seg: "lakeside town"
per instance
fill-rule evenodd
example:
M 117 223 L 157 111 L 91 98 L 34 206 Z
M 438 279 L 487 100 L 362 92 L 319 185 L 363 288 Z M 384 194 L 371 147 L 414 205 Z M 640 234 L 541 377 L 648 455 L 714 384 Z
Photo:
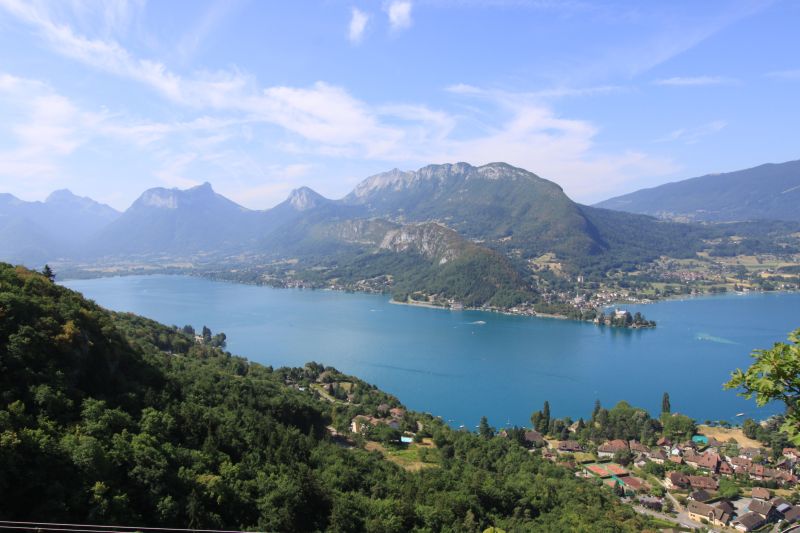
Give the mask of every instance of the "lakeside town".
M 739 427 L 723 421 L 700 424 L 680 413 L 671 412 L 669 395 L 665 393 L 661 404 L 664 411 L 658 419 L 624 402 L 606 410 L 597 402 L 590 420 L 551 419 L 549 403 L 531 416 L 531 427 L 494 429 L 484 417 L 475 431 L 485 439 L 506 439 L 516 443 L 533 455 L 567 469 L 585 482 L 600 485 L 668 531 L 783 531 L 800 522 L 800 450 L 790 445 L 786 435 L 780 432 L 781 416 L 759 422 L 746 418 Z M 330 402 L 338 414 L 328 429 L 331 437 L 345 447 L 361 448 L 380 454 L 386 459 L 412 471 L 436 467 L 450 453 L 442 429 L 446 425 L 440 418 L 408 411 L 395 399 L 359 381 L 322 366 L 311 364 L 304 375 L 286 376 L 286 384 Z M 463 426 L 456 431 L 469 431 Z

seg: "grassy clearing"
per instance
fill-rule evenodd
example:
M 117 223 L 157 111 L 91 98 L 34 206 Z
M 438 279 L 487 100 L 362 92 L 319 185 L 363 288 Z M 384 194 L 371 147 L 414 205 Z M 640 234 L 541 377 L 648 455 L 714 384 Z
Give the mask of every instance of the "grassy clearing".
M 762 447 L 761 443 L 745 436 L 740 428 L 732 428 L 712 427 L 705 425 L 698 425 L 698 433 L 708 437 L 712 437 L 721 442 L 727 442 L 729 439 L 734 438 L 740 446 L 753 447 Z
M 421 461 L 421 450 L 430 450 L 432 446 L 421 446 L 415 443 L 399 448 L 386 447 L 377 442 L 369 441 L 364 447 L 369 451 L 378 451 L 383 455 L 385 459 L 398 465 L 407 471 L 416 472 L 426 468 L 438 467 L 437 463 L 430 461 Z M 428 456 L 430 457 L 439 452 L 428 452 Z

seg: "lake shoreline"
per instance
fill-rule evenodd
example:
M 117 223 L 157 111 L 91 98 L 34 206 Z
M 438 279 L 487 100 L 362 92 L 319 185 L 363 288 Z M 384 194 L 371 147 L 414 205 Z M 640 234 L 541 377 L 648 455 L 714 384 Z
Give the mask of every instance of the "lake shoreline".
M 176 276 L 188 276 L 208 280 L 248 286 L 267 287 L 277 289 L 293 289 L 331 291 L 347 293 L 390 295 L 390 303 L 415 307 L 453 311 L 478 311 L 533 318 L 542 318 L 590 323 L 603 327 L 619 329 L 655 329 L 657 325 L 617 326 L 596 323 L 592 320 L 586 320 L 561 314 L 541 313 L 534 311 L 519 311 L 490 307 L 464 307 L 460 310 L 437 304 L 416 301 L 400 302 L 393 299 L 390 291 L 377 291 L 357 287 L 351 288 L 328 286 L 322 287 L 302 286 L 287 286 L 280 284 L 241 280 L 198 269 L 174 268 L 155 268 L 149 271 L 133 270 L 107 271 L 76 270 L 80 275 L 66 278 L 60 281 L 71 281 L 119 277 L 163 275 Z M 680 294 L 665 296 L 638 301 L 625 300 L 615 301 L 595 310 L 599 312 L 631 305 L 650 305 L 668 301 L 686 301 L 723 296 L 758 294 L 790 294 L 800 292 L 793 290 L 750 290 L 746 292 L 727 292 L 691 294 Z
M 471 427 L 485 414 L 494 425 L 521 425 L 548 399 L 556 416 L 583 416 L 597 398 L 608 408 L 622 399 L 656 414 L 663 391 L 670 391 L 675 409 L 698 420 L 736 420 L 735 413 L 743 412 L 762 420 L 776 411 L 759 409 L 720 387 L 734 369 L 750 365 L 750 352 L 784 340 L 787 333 L 797 326 L 798 294 L 751 294 L 747 297 L 693 298 L 675 304 L 663 302 L 652 310 L 664 321 L 646 334 L 619 328 L 597 328 L 554 317 L 550 322 L 517 319 L 503 312 L 440 313 L 412 311 L 382 295 L 323 290 L 301 291 L 276 291 L 266 286 L 209 280 L 198 276 L 147 275 L 108 277 L 64 283 L 109 309 L 140 314 L 166 324 L 208 325 L 214 332 L 226 332 L 230 351 L 265 365 L 299 367 L 314 360 L 357 376 L 406 401 L 410 408 L 433 413 Z M 700 334 L 736 343 L 710 342 L 698 339 Z

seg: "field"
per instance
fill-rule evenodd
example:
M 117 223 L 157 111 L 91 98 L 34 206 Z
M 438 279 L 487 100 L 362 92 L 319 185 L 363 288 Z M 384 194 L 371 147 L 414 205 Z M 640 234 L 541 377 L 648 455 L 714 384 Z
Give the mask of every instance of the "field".
M 412 472 L 417 472 L 425 468 L 437 467 L 437 463 L 426 461 L 422 461 L 420 453 L 421 450 L 433 448 L 432 444 L 424 442 L 420 444 L 414 443 L 408 445 L 404 447 L 395 449 L 386 447 L 376 442 L 370 441 L 365 444 L 366 451 L 379 451 L 387 460 L 396 464 L 406 470 Z M 439 452 L 432 452 L 437 454 Z
M 712 427 L 704 425 L 698 425 L 698 433 L 708 437 L 712 437 L 722 442 L 727 442 L 729 439 L 734 438 L 740 446 L 753 447 L 762 447 L 761 443 L 745 436 L 740 428 L 732 428 L 728 429 L 720 427 Z

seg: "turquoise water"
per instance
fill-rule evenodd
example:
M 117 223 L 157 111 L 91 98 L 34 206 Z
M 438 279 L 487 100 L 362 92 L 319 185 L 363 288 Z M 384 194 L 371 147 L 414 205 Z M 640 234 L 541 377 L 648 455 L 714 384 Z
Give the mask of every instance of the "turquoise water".
M 530 413 L 548 399 L 554 416 L 588 417 L 597 398 L 607 407 L 623 399 L 657 413 L 665 390 L 670 393 L 672 409 L 703 420 L 739 420 L 737 412 L 756 417 L 779 411 L 776 405 L 756 412 L 754 404 L 720 388 L 733 368 L 748 366 L 750 350 L 785 340 L 789 331 L 800 326 L 800 294 L 728 295 L 627 307 L 659 322 L 655 330 L 621 330 L 564 320 L 517 317 L 476 311 L 455 312 L 391 304 L 386 296 L 323 291 L 277 289 L 213 281 L 191 277 L 158 275 L 70 281 L 63 283 L 110 309 L 134 312 L 168 324 L 203 326 L 228 334 L 228 350 L 264 364 L 298 366 L 314 360 L 356 375 L 399 397 L 409 408 L 438 414 L 455 425 L 474 427 L 483 414 L 496 426 L 529 424 Z

